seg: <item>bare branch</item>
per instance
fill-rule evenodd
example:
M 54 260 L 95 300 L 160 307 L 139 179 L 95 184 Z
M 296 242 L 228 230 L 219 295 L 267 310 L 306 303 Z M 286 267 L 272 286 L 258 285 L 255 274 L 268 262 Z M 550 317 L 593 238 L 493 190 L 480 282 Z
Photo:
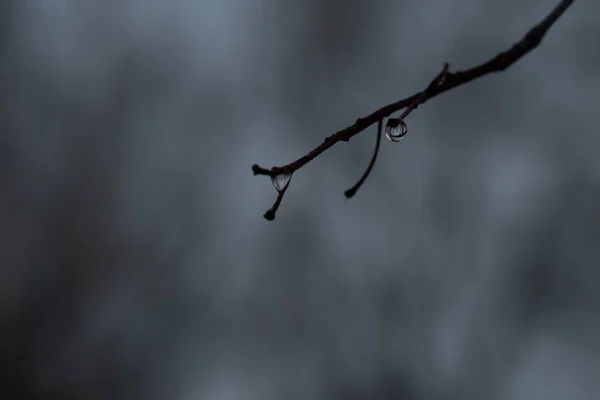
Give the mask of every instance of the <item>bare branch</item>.
M 265 175 L 274 178 L 283 174 L 291 178 L 292 174 L 340 141 L 346 142 L 375 123 L 379 122 L 388 117 L 393 113 L 406 108 L 405 112 L 397 119 L 391 119 L 393 123 L 404 124 L 404 119 L 411 111 L 431 98 L 456 87 L 465 84 L 490 73 L 503 71 L 516 62 L 539 45 L 550 28 L 575 0 L 561 0 L 559 4 L 539 23 L 532 28 L 516 43 L 509 49 L 498 54 L 489 60 L 479 65 L 464 71 L 449 72 L 447 64 L 425 90 L 416 94 L 380 108 L 364 118 L 358 118 L 354 124 L 325 138 L 323 142 L 304 156 L 286 165 L 279 167 L 274 167 L 270 170 L 262 168 L 255 164 L 252 168 L 254 175 Z M 272 220 L 279 205 L 289 182 L 284 189 L 279 192 L 277 200 L 272 208 L 265 214 L 265 218 Z M 370 165 L 354 191 L 350 188 L 346 193 L 347 198 L 349 191 L 352 196 L 368 175 L 377 155 L 379 143 L 378 139 L 376 150 Z

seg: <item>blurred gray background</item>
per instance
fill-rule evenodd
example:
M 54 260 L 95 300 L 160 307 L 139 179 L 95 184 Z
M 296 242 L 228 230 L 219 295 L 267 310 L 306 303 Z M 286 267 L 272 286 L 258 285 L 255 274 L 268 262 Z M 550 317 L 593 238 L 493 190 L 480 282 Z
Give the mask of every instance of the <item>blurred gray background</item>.
M 600 395 L 600 245 L 600 167 L 597 95 L 600 91 L 600 2 L 577 1 L 553 27 L 540 47 L 502 74 L 491 75 L 431 100 L 408 117 L 409 134 L 399 145 L 384 141 L 374 172 L 354 199 L 346 201 L 342 193 L 359 178 L 371 157 L 375 128 L 331 149 L 296 174 L 273 224 L 262 219 L 277 194 L 266 177 L 252 177 L 250 165 L 279 166 L 303 155 L 329 135 L 386 104 L 422 90 L 448 60 L 452 70 L 468 68 L 507 48 L 547 14 L 559 1 L 392 0 L 108 0 L 102 1 L 2 0 L 0 12 L 0 399 L 312 399 L 598 399 Z

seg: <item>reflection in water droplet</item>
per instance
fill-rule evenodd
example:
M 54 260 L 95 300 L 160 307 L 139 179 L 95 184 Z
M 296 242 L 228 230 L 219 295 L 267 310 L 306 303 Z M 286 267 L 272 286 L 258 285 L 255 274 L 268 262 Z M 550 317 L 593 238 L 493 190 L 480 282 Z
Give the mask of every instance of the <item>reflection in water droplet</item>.
M 407 127 L 406 123 L 398 118 L 389 118 L 386 124 L 385 130 L 387 139 L 393 142 L 397 142 L 401 140 L 407 133 Z
M 291 174 L 287 173 L 283 173 L 271 177 L 272 182 L 277 191 L 282 192 L 289 183 L 291 178 Z

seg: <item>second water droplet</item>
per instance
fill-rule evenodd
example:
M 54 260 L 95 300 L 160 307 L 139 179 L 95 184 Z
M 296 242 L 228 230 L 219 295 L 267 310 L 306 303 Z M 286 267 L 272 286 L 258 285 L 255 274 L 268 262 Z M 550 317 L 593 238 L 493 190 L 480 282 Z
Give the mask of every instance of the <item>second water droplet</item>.
M 285 189 L 285 188 L 289 183 L 291 178 L 291 174 L 287 173 L 282 173 L 271 177 L 274 187 L 280 192 Z
M 398 118 L 389 118 L 386 124 L 385 130 L 387 139 L 393 142 L 397 142 L 401 140 L 407 133 L 407 127 L 406 123 Z

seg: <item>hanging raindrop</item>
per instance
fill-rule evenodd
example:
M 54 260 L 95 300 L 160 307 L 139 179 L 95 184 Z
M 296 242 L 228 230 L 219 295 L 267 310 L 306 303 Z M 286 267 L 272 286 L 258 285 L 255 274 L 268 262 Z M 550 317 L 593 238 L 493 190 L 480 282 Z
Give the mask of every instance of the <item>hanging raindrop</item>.
M 397 142 L 401 140 L 407 133 L 407 127 L 406 123 L 402 120 L 398 118 L 388 118 L 385 129 L 386 137 L 389 140 L 393 142 Z
M 279 192 L 283 191 L 289 185 L 291 178 L 291 174 L 289 173 L 283 173 L 272 176 L 271 178 L 273 185 L 276 189 Z

